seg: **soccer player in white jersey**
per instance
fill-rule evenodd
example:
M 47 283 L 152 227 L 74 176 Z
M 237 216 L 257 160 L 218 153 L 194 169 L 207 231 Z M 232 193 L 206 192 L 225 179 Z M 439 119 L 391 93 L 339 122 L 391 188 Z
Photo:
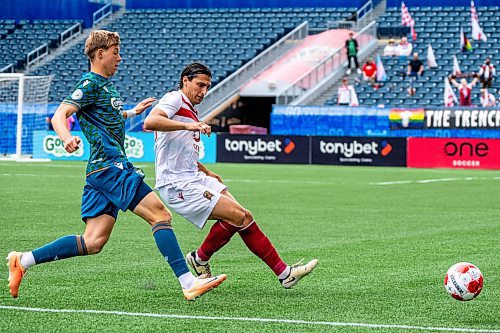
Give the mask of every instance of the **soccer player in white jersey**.
M 155 131 L 156 177 L 156 188 L 167 205 L 199 228 L 203 228 L 208 220 L 216 220 L 204 241 L 198 249 L 187 254 L 185 259 L 199 276 L 204 275 L 211 276 L 209 261 L 213 254 L 226 245 L 234 234 L 238 233 L 249 249 L 266 263 L 276 275 L 284 288 L 291 288 L 302 278 L 312 272 L 318 261 L 314 259 L 304 265 L 298 264 L 289 266 L 281 259 L 273 245 L 254 220 L 252 213 L 240 205 L 223 184 L 220 176 L 212 172 L 199 162 L 199 149 L 200 135 L 211 135 L 211 127 L 199 120 L 195 105 L 200 104 L 206 95 L 211 83 L 211 70 L 203 64 L 194 62 L 185 67 L 180 76 L 180 89 L 164 95 L 145 120 L 145 129 Z

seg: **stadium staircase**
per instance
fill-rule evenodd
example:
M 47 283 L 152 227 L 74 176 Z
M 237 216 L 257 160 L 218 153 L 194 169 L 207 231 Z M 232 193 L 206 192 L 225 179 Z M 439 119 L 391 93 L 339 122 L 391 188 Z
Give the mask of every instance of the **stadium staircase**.
M 329 81 L 328 86 L 325 86 L 324 91 L 314 100 L 309 103 L 309 105 L 315 105 L 319 106 L 324 105 L 337 105 L 337 94 L 338 88 L 341 83 L 341 79 L 337 79 Z M 374 51 L 367 55 L 359 58 L 358 61 L 361 68 L 366 60 L 371 57 L 375 61 L 377 54 L 383 52 L 385 45 L 379 43 L 377 47 Z M 347 77 L 350 85 L 356 86 L 360 86 L 360 79 L 357 73 L 356 69 L 352 69 L 351 74 L 347 75 L 341 75 L 341 78 Z

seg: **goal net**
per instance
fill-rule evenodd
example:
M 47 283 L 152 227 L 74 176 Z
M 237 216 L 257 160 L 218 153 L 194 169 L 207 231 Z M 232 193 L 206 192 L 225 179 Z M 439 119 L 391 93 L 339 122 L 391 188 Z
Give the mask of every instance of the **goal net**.
M 0 74 L 0 157 L 19 160 L 26 158 L 31 158 L 33 151 L 33 132 L 37 130 L 43 130 L 47 129 L 47 118 L 48 97 L 53 76 L 26 76 L 22 74 L 14 73 Z

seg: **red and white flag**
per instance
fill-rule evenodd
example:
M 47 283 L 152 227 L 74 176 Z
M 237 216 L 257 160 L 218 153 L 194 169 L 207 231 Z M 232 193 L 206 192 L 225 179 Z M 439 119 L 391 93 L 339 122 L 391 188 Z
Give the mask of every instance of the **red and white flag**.
M 471 20 L 472 34 L 472 38 L 475 40 L 481 40 L 485 42 L 487 41 L 487 37 L 486 36 L 483 32 L 479 24 L 478 16 L 474 5 L 474 1 L 471 1 Z
M 444 106 L 449 107 L 451 107 L 455 105 L 455 103 L 458 103 L 458 100 L 448 80 L 445 76 L 444 81 Z
M 414 28 L 415 23 L 408 9 L 404 3 L 403 1 L 401 5 L 402 25 L 405 26 L 409 26 L 411 30 L 412 39 L 414 42 L 417 38 L 417 34 Z

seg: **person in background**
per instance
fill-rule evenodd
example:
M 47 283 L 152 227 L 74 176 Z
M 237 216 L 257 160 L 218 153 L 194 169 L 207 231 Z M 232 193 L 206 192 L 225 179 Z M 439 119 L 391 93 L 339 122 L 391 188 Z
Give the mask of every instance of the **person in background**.
M 355 33 L 351 32 L 349 34 L 349 38 L 350 39 L 346 40 L 345 46 L 347 51 L 348 60 L 348 64 L 347 75 L 351 74 L 351 59 L 353 59 L 355 66 L 359 75 L 361 72 L 359 68 L 359 65 L 357 56 L 358 48 L 358 44 L 356 40 L 354 38 L 354 34 Z
M 357 95 L 353 86 L 348 84 L 348 80 L 347 78 L 343 78 L 342 80 L 342 84 L 340 85 L 338 89 L 337 104 L 340 106 L 359 106 Z
M 377 72 L 377 67 L 376 65 L 370 57 L 364 65 L 362 69 L 363 76 L 363 80 L 368 82 L 373 86 L 375 86 L 376 82 Z
M 392 38 L 390 39 L 389 40 L 388 44 L 384 49 L 383 57 L 384 56 L 396 56 L 397 54 L 397 48 L 396 48 L 394 40 Z
M 402 37 L 400 43 L 396 48 L 396 55 L 400 57 L 409 57 L 412 52 L 413 48 L 412 44 L 408 42 L 406 37 Z
M 472 104 L 472 100 L 471 96 L 472 92 L 472 88 L 474 87 L 478 80 L 477 76 L 472 80 L 470 85 L 464 77 L 461 81 L 459 85 L 455 79 L 455 76 L 451 76 L 450 79 L 450 83 L 454 85 L 459 91 L 459 100 L 460 106 L 471 106 Z
M 482 88 L 492 88 L 492 84 L 496 73 L 495 67 L 491 64 L 491 60 L 488 56 L 485 61 L 480 67 L 479 73 L 478 73 L 482 84 Z
M 496 99 L 494 95 L 488 92 L 489 91 L 485 88 L 482 88 L 480 98 L 481 106 L 486 107 L 494 107 L 496 104 Z

